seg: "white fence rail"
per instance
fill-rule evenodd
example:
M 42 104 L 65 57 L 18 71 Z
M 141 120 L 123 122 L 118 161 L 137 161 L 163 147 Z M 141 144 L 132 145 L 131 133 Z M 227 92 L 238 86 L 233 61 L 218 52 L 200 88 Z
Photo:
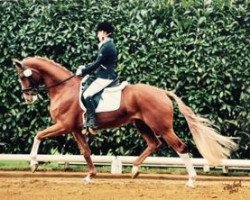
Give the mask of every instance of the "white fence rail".
M 122 173 L 122 166 L 127 165 L 132 165 L 133 161 L 138 157 L 130 156 L 97 156 L 93 155 L 91 158 L 95 164 L 106 165 L 108 164 L 111 165 L 111 173 L 115 173 L 117 174 Z M 144 161 L 143 166 L 171 167 L 184 167 L 184 163 L 181 158 L 158 157 L 149 157 Z M 86 164 L 84 157 L 81 155 L 37 155 L 37 161 L 48 162 L 56 162 L 73 163 L 77 163 Z M 250 160 L 226 159 L 222 161 L 221 166 L 216 167 L 221 167 L 224 173 L 228 173 L 228 168 L 245 169 L 250 170 Z M 30 155 L 26 154 L 0 154 L 0 161 L 30 161 Z M 202 167 L 204 171 L 209 171 L 210 167 L 208 163 L 205 159 L 197 158 L 192 158 L 192 161 L 195 167 Z

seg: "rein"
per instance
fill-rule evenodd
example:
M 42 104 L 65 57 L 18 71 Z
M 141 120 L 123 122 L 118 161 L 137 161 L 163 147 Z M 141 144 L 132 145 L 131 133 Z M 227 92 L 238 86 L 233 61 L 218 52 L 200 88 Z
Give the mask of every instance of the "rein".
M 47 86 L 35 86 L 32 84 L 32 86 L 28 88 L 22 90 L 23 93 L 28 92 L 33 90 L 34 91 L 37 93 L 40 92 L 48 91 L 50 89 L 54 87 L 56 87 L 66 82 L 76 76 L 74 75 L 69 76 L 71 77 L 66 78 L 66 79 L 59 82 L 46 87 Z M 32 83 L 33 82 L 32 79 L 29 81 Z
M 60 85 L 66 82 L 76 76 L 74 74 L 69 77 L 57 83 L 51 85 L 47 87 L 45 86 L 41 87 L 43 86 L 37 88 L 39 88 L 39 91 L 47 91 L 52 88 Z

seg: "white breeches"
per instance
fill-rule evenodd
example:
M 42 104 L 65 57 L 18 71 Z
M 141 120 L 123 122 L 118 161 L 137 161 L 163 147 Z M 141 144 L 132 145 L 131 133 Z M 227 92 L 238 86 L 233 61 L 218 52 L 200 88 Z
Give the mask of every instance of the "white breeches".
M 88 97 L 92 97 L 94 95 L 99 92 L 111 83 L 114 80 L 108 79 L 98 78 L 94 81 L 93 81 L 83 94 L 85 100 Z

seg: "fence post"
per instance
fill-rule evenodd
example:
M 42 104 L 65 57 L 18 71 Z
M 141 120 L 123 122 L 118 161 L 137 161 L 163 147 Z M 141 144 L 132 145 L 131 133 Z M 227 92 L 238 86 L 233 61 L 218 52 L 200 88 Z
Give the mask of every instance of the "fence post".
M 205 172 L 209 172 L 210 170 L 210 166 L 206 164 L 204 164 L 203 167 L 203 171 Z
M 227 166 L 223 166 L 222 169 L 224 174 L 228 174 L 229 170 L 229 167 Z
M 122 164 L 121 160 L 116 157 L 114 157 L 111 164 L 111 174 L 122 174 Z

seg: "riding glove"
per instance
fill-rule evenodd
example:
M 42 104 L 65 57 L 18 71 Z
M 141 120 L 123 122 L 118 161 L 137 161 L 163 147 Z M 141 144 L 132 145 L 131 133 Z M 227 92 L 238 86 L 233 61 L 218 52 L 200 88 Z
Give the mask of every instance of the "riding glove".
M 77 69 L 76 73 L 74 74 L 78 76 L 84 75 L 83 74 L 83 70 L 87 68 L 86 67 L 85 65 L 80 65 Z

